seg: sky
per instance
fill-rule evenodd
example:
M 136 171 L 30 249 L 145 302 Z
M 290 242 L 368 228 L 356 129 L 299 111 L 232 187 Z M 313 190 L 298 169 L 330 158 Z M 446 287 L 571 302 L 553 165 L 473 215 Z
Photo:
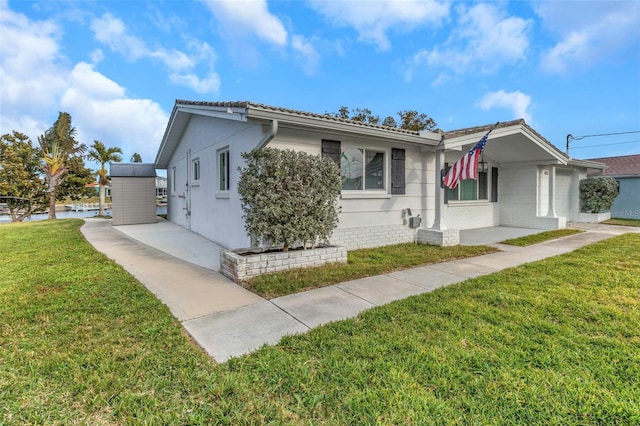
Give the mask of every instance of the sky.
M 337 112 L 341 106 L 367 108 L 382 119 L 403 110 L 415 110 L 434 118 L 438 128 L 447 131 L 521 118 L 564 152 L 568 133 L 574 136 L 569 156 L 583 159 L 640 153 L 640 1 L 549 1 L 327 0 L 59 1 L 0 1 L 0 135 L 16 130 L 28 135 L 34 142 L 56 119 L 60 110 L 71 114 L 79 141 L 88 145 L 99 139 L 108 147 L 121 147 L 125 162 L 137 151 L 145 162 L 153 163 L 176 99 L 215 101 L 247 101 L 317 113 Z

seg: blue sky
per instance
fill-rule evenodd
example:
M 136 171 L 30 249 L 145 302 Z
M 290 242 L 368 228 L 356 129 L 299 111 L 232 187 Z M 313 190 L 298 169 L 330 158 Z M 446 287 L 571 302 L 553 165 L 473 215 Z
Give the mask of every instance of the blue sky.
M 55 121 L 58 111 L 70 112 L 80 141 L 90 145 L 95 139 L 123 149 L 125 160 L 138 151 L 145 162 L 153 162 L 175 99 L 222 101 L 244 100 L 318 113 L 337 111 L 341 106 L 370 109 L 382 118 L 410 108 L 434 117 L 440 129 L 451 130 L 522 118 L 563 151 L 567 133 L 576 136 L 640 131 L 640 1 L 503 1 L 477 2 L 420 0 L 307 0 L 271 1 L 261 0 L 141 1 L 0 1 L 0 132 L 21 131 L 34 140 Z M 640 153 L 640 132 L 615 136 L 586 138 L 572 142 L 570 155 L 579 159 Z

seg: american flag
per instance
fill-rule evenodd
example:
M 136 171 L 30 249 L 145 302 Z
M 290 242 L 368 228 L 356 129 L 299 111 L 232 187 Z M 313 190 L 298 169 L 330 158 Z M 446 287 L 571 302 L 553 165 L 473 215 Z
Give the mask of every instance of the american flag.
M 477 169 L 479 160 L 489 135 L 495 126 L 492 127 L 470 151 L 453 164 L 444 178 L 443 185 L 452 189 L 456 188 L 460 180 L 471 179 L 477 179 Z

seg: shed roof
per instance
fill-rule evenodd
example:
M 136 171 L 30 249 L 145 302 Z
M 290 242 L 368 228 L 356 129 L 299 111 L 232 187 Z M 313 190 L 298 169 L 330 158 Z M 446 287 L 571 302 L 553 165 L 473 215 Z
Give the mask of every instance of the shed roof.
M 151 177 L 156 178 L 156 173 L 155 164 L 151 163 L 110 163 L 110 177 Z
M 593 161 L 603 163 L 608 167 L 604 170 L 596 174 L 602 176 L 631 176 L 635 175 L 640 176 L 640 155 L 628 155 L 624 156 L 608 157 L 590 159 Z

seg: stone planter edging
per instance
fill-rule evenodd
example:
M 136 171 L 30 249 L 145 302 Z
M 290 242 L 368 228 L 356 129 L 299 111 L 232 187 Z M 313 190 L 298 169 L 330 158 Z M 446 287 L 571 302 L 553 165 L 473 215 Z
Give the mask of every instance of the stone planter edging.
M 262 274 L 271 273 L 296 268 L 303 268 L 320 266 L 325 264 L 338 262 L 347 263 L 347 250 L 345 246 L 331 246 L 304 250 L 296 250 L 285 252 L 258 253 L 249 255 L 241 255 L 237 253 L 250 252 L 256 249 L 224 250 L 220 252 L 220 261 L 222 274 L 237 283 Z
M 598 223 L 607 220 L 611 218 L 611 212 L 597 213 L 585 213 L 581 212 L 579 215 L 578 222 L 587 223 Z

